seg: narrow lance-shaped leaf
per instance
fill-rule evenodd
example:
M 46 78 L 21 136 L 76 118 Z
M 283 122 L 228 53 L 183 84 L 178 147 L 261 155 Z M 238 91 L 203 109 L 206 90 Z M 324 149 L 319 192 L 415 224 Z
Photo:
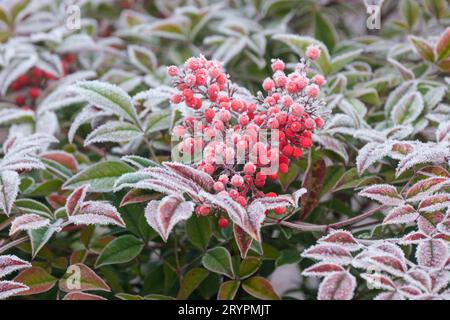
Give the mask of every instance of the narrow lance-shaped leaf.
M 21 231 L 35 230 L 46 226 L 49 224 L 49 219 L 48 219 L 36 214 L 24 214 L 17 217 L 12 221 L 10 231 L 10 235 L 13 235 L 18 232 Z
M 98 201 L 86 201 L 81 205 L 79 210 L 77 214 L 69 216 L 69 222 L 79 225 L 88 225 L 93 224 L 106 225 L 110 224 L 125 227 L 125 224 L 116 208 L 110 204 L 106 202 Z
M 6 215 L 10 214 L 13 204 L 17 196 L 19 188 L 20 180 L 18 173 L 14 171 L 3 171 L 0 175 L 1 179 L 0 184 L 1 182 L 0 189 L 1 187 L 0 198 L 0 207 Z
M 16 256 L 12 255 L 4 255 L 0 256 L 0 278 L 1 278 L 15 271 L 31 267 L 30 263 L 21 259 Z

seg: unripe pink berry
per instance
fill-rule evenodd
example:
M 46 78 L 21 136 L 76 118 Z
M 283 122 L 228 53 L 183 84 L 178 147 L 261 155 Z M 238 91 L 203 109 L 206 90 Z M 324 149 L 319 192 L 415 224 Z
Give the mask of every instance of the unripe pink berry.
M 315 125 L 316 124 L 314 120 L 310 118 L 309 118 L 305 120 L 305 128 L 309 130 L 310 130 L 314 129 Z
M 291 107 L 291 111 L 293 115 L 298 117 L 302 116 L 304 112 L 304 108 L 300 105 L 296 103 L 294 103 Z
M 190 74 L 186 76 L 184 80 L 186 84 L 190 87 L 194 86 L 196 83 L 196 76 L 192 74 Z
M 243 178 L 239 175 L 234 175 L 231 179 L 231 185 L 235 186 L 233 187 L 238 187 L 242 186 L 243 182 Z
M 174 77 L 178 75 L 178 68 L 176 66 L 172 65 L 167 68 L 167 72 L 169 76 Z
M 321 53 L 319 48 L 318 47 L 314 45 L 309 45 L 306 51 L 306 55 L 309 59 L 314 60 L 318 59 L 319 58 Z
M 309 81 L 307 78 L 303 77 L 298 77 L 296 80 L 296 82 L 298 89 L 302 90 L 303 89 L 308 85 Z
M 325 79 L 323 75 L 317 74 L 319 75 L 315 75 L 312 80 L 313 80 L 314 83 L 320 87 L 325 83 Z
M 244 169 L 243 169 L 245 174 L 250 175 L 251 175 L 255 172 L 256 168 L 256 167 L 253 163 L 249 162 L 244 165 Z
M 221 182 L 218 181 L 214 183 L 213 187 L 216 192 L 219 192 L 224 190 L 225 188 L 224 184 Z
M 307 95 L 312 98 L 318 97 L 317 96 L 319 92 L 319 91 L 318 87 L 314 85 L 311 85 L 306 88 Z
M 286 95 L 281 98 L 281 102 L 284 107 L 290 107 L 292 105 L 293 101 L 292 97 L 290 95 Z
M 274 88 L 274 84 L 275 85 L 273 80 L 269 78 L 266 78 L 263 82 L 263 89 L 268 92 L 270 91 Z
M 279 71 L 283 71 L 285 67 L 285 65 L 283 61 L 279 59 L 275 60 L 274 60 L 271 66 L 271 67 L 273 71 L 274 72 Z

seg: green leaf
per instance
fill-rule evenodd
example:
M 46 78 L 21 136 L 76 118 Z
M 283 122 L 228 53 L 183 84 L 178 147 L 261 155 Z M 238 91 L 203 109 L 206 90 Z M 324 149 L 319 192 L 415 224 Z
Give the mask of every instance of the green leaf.
M 240 286 L 240 281 L 236 280 L 229 280 L 231 281 L 226 281 L 222 283 L 219 289 L 217 299 L 220 300 L 233 300 Z
M 177 298 L 178 299 L 184 300 L 188 298 L 197 287 L 205 280 L 209 273 L 208 271 L 202 268 L 195 268 L 186 273 L 181 284 L 180 290 L 178 291 Z
M 20 199 L 16 200 L 14 204 L 17 209 L 26 213 L 34 213 L 50 219 L 53 219 L 53 215 L 51 210 L 45 205 L 38 201 L 32 199 L 28 199 L 24 198 L 26 199 Z
M 13 6 L 10 12 L 11 20 L 12 23 L 14 23 L 17 17 L 21 11 L 27 7 L 30 1 L 31 0 L 18 0 Z
M 104 280 L 97 275 L 94 271 L 87 266 L 81 263 L 77 263 L 68 267 L 67 271 L 59 281 L 59 289 L 64 292 L 79 291 L 101 290 L 102 291 L 110 292 L 111 290 Z
M 212 234 L 212 230 L 210 220 L 206 217 L 198 217 L 195 215 L 189 219 L 186 224 L 186 230 L 187 236 L 190 242 L 197 247 L 202 250 L 206 250 Z
M 102 107 L 111 111 L 117 115 L 122 116 L 137 125 L 140 126 L 140 125 L 136 111 L 132 103 L 131 97 L 121 88 L 115 85 L 104 82 L 96 81 L 81 81 L 74 85 L 74 91 L 81 95 L 90 103 Z
M 350 51 L 334 56 L 333 57 L 331 61 L 332 68 L 333 72 L 336 72 L 340 70 L 349 64 L 357 58 L 359 57 L 363 50 L 362 49 L 358 49 L 356 50 Z
M 126 142 L 130 141 L 139 137 L 143 134 L 141 130 L 133 124 L 121 121 L 111 121 L 104 124 L 97 128 L 88 135 L 85 140 L 84 145 L 87 145 L 95 143 L 112 142 Z
M 416 1 L 414 0 L 402 0 L 400 4 L 400 12 L 404 20 L 410 29 L 414 26 L 420 13 L 420 8 Z
M 63 183 L 61 180 L 55 179 L 51 179 L 53 180 L 48 180 L 42 183 L 35 186 L 31 191 L 27 192 L 27 195 L 35 197 L 44 197 L 49 195 L 52 193 L 59 191 Z
M 276 268 L 286 264 L 291 264 L 298 263 L 301 259 L 300 255 L 298 251 L 294 249 L 295 250 L 283 250 L 278 258 L 276 259 L 275 264 Z
M 395 105 L 405 96 L 411 92 L 415 91 L 417 86 L 417 85 L 416 81 L 405 81 L 403 83 L 390 93 L 386 101 L 384 109 L 386 114 L 386 115 L 390 115 Z
M 334 48 L 337 40 L 337 34 L 335 29 L 333 25 L 318 11 L 314 12 L 314 22 L 315 22 L 314 26 L 315 38 L 323 42 L 331 52 Z
M 408 38 L 410 43 L 413 45 L 417 53 L 425 60 L 430 62 L 434 62 L 435 60 L 435 55 L 433 47 L 424 39 L 414 36 L 410 35 Z
M 96 262 L 95 268 L 98 268 L 102 266 L 114 264 L 118 264 L 128 262 L 135 258 L 142 250 L 144 246 L 143 242 L 135 237 L 131 235 L 125 235 L 115 239 L 106 245 L 104 249 L 101 252 Z
M 119 293 L 114 296 L 121 300 L 144 300 L 144 298 L 142 296 L 136 295 L 125 293 Z
M 239 267 L 239 275 L 240 279 L 244 279 L 250 276 L 256 272 L 259 268 L 261 265 L 261 260 L 255 257 L 248 257 L 243 260 L 242 261 Z
M 422 0 L 425 11 L 432 16 L 433 16 L 437 19 L 441 19 L 444 18 L 447 13 L 448 7 L 448 0 Z
M 48 159 L 44 159 L 42 158 L 41 160 L 44 164 L 47 170 L 53 175 L 57 178 L 60 178 L 64 180 L 70 179 L 73 175 L 71 171 L 61 164 L 53 160 Z
M 87 184 L 90 184 L 90 192 L 109 192 L 113 190 L 114 181 L 122 175 L 134 171 L 130 166 L 122 162 L 110 160 L 111 161 L 103 161 L 95 164 L 81 171 L 66 182 L 63 187 L 67 189 L 74 189 L 79 186 Z
M 229 252 L 226 248 L 222 247 L 216 247 L 207 251 L 207 253 L 203 256 L 202 261 L 203 266 L 207 269 L 213 272 L 225 275 L 230 278 L 234 278 L 234 272 L 232 264 L 231 256 Z
M 266 300 L 279 300 L 280 298 L 276 293 L 273 288 L 270 282 L 266 279 L 262 277 L 256 276 L 243 281 L 242 287 L 247 293 L 259 299 Z
M 18 295 L 31 295 L 46 292 L 53 288 L 57 281 L 57 279 L 51 275 L 45 270 L 39 267 L 32 267 L 21 272 L 13 280 L 22 283 L 28 286 L 30 289 L 19 293 Z
M 33 258 L 34 258 L 50 239 L 55 232 L 55 229 L 51 227 L 45 227 L 37 229 L 28 231 L 28 236 L 29 234 L 32 250 L 32 254 Z
M 9 23 L 9 19 L 7 14 L 1 6 L 0 8 L 0 21 L 4 22 L 7 26 Z
M 424 106 L 424 102 L 421 94 L 417 92 L 412 92 L 400 100 L 397 104 L 392 111 L 391 118 L 395 124 L 407 124 L 411 123 L 416 120 L 423 110 Z
M 139 169 L 157 166 L 161 166 L 160 164 L 152 160 L 142 157 L 134 155 L 128 155 L 123 157 L 122 156 L 121 160 L 139 168 Z
M 172 111 L 170 110 L 164 110 L 157 112 L 151 113 L 147 119 L 146 129 L 146 133 L 151 133 L 169 129 L 171 125 L 171 119 Z

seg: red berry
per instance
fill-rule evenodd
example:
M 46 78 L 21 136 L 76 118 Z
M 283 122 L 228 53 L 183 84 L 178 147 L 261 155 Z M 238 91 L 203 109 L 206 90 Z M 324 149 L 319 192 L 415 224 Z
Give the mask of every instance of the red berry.
M 25 103 L 25 99 L 23 95 L 19 95 L 15 97 L 15 101 L 17 105 L 24 105 Z
M 40 89 L 35 87 L 33 87 L 29 89 L 28 93 L 31 98 L 35 99 L 39 97 L 40 93 Z
M 284 155 L 287 155 L 285 156 L 290 157 L 292 155 L 293 151 L 294 150 L 292 146 L 288 145 L 284 146 L 286 147 L 283 147 L 282 151 Z
M 276 208 L 273 210 L 275 214 L 280 215 L 284 214 L 286 212 L 286 208 L 284 207 L 279 207 L 281 208 Z
M 287 173 L 289 169 L 288 165 L 285 163 L 281 163 L 279 166 L 279 172 L 283 173 Z
M 227 219 L 222 217 L 218 220 L 218 227 L 222 229 L 223 229 L 227 228 L 229 223 Z

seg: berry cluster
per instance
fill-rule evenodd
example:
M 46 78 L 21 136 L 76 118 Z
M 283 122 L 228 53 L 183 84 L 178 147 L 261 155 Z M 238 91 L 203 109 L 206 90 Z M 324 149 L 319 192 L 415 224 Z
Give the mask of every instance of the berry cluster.
M 25 74 L 20 75 L 16 80 L 12 82 L 9 88 L 14 94 L 14 100 L 17 105 L 25 110 L 34 109 L 36 106 L 36 101 L 41 94 L 41 91 L 47 87 L 49 82 L 53 80 L 57 80 L 57 77 L 53 74 L 45 71 L 37 67 L 34 67 Z M 76 58 L 75 54 L 67 54 L 62 61 L 64 75 L 68 74 L 70 65 Z
M 285 63 L 278 59 L 272 61 L 273 76 L 264 80 L 262 86 L 266 94 L 259 92 L 256 97 L 242 94 L 237 86 L 233 85 L 219 62 L 209 60 L 202 56 L 188 59 L 182 69 L 172 65 L 166 70 L 178 92 L 171 97 L 172 104 L 183 104 L 187 107 L 181 123 L 174 128 L 173 133 L 180 141 L 177 148 L 180 154 L 194 158 L 194 166 L 215 178 L 214 190 L 218 193 L 224 192 L 245 208 L 250 199 L 276 196 L 274 192 L 265 194 L 262 190 L 268 180 L 276 181 L 279 175 L 288 172 L 290 160 L 301 158 L 304 149 L 309 149 L 312 145 L 312 133 L 323 126 L 324 122 L 320 115 L 323 103 L 318 97 L 320 88 L 325 82 L 325 78 L 318 74 L 308 78 L 310 60 L 316 60 L 320 55 L 320 50 L 312 45 L 306 52 L 308 60 L 302 59 L 291 73 L 285 73 Z M 210 208 L 200 204 L 195 210 L 198 215 L 205 216 L 210 213 Z M 285 208 L 278 208 L 273 211 L 279 215 L 285 213 Z M 218 226 L 227 227 L 226 219 L 221 218 Z M 269 133 L 262 138 L 261 132 Z M 276 171 L 267 170 L 270 167 Z

